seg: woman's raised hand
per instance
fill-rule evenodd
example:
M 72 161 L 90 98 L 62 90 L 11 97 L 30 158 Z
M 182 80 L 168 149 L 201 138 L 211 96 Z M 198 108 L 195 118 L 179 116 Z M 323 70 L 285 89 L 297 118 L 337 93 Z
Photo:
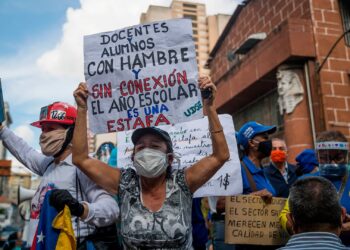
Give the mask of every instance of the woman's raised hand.
M 208 97 L 209 98 L 203 98 L 203 104 L 206 105 L 211 106 L 215 103 L 214 102 L 216 95 L 217 90 L 215 85 L 211 80 L 209 76 L 200 76 L 198 80 L 199 87 L 201 91 L 209 90 L 211 92 L 207 93 Z

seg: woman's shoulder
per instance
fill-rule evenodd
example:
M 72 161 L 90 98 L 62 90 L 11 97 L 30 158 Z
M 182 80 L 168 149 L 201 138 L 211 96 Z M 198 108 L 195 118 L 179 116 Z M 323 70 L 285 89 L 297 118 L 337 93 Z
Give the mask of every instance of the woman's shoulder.
M 138 181 L 137 183 L 138 178 L 135 170 L 131 168 L 127 168 L 125 169 L 121 169 L 120 172 L 121 172 L 119 188 L 121 192 L 122 191 L 131 187 L 136 186 L 137 186 Z
M 134 169 L 130 168 L 123 168 L 125 169 L 120 169 L 121 177 L 121 181 L 130 181 L 131 179 L 135 179 L 137 176 L 136 171 Z
M 171 175 L 173 179 L 174 177 L 175 179 L 177 184 L 182 190 L 187 195 L 192 196 L 192 194 L 190 190 L 186 180 L 185 169 L 180 169 L 173 171 Z

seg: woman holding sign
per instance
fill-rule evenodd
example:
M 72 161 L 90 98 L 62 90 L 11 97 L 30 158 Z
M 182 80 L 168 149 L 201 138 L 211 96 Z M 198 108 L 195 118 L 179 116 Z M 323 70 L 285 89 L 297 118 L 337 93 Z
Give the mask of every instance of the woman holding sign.
M 88 91 L 85 84 L 81 83 L 75 91 L 74 96 L 78 106 L 78 116 L 73 139 L 73 162 L 87 175 L 100 186 L 112 193 L 120 195 L 121 219 L 121 234 L 124 247 L 128 249 L 138 249 L 142 247 L 149 249 L 192 249 L 191 209 L 192 194 L 213 176 L 229 158 L 229 151 L 222 127 L 218 117 L 214 103 L 216 94 L 216 88 L 209 77 L 200 77 L 199 86 L 201 90 L 211 89 L 212 93 L 209 97 L 203 100 L 204 109 L 208 117 L 211 136 L 213 153 L 197 162 L 188 168 L 175 171 L 171 171 L 171 166 L 174 159 L 171 138 L 167 132 L 155 127 L 142 128 L 134 131 L 131 138 L 134 145 L 132 158 L 135 169 L 113 169 L 103 162 L 89 157 L 86 133 L 87 128 L 86 119 Z

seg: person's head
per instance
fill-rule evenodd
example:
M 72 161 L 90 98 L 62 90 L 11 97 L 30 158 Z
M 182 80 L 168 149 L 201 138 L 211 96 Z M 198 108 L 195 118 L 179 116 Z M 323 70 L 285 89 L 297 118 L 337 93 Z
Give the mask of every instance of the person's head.
M 316 149 L 319 163 L 320 175 L 329 178 L 333 178 L 342 177 L 347 174 L 347 169 L 349 148 L 347 139 L 341 132 L 337 131 L 324 131 L 317 136 Z
M 243 150 L 245 155 L 254 154 L 258 159 L 262 159 L 266 157 L 270 156 L 272 145 L 271 141 L 268 136 L 276 131 L 276 126 L 266 126 L 261 124 L 254 121 L 251 121 L 244 124 L 239 131 L 237 135 L 237 142 L 239 147 Z
M 312 173 L 316 170 L 318 169 L 318 163 L 315 150 L 310 149 L 306 149 L 297 155 L 296 160 L 298 168 L 297 169 L 298 175 L 303 175 L 308 173 Z
M 167 170 L 170 171 L 171 165 L 173 161 L 173 148 L 171 139 L 168 133 L 161 129 L 154 127 L 144 128 L 136 129 L 133 133 L 131 139 L 134 145 L 132 157 L 133 164 L 138 174 L 144 177 L 151 178 L 155 178 L 165 173 Z
M 31 125 L 40 128 L 42 131 L 40 138 L 40 143 L 41 149 L 44 154 L 48 156 L 58 157 L 63 153 L 70 143 L 72 139 L 74 127 L 77 115 L 77 111 L 75 107 L 66 103 L 62 102 L 55 102 L 47 106 L 41 108 L 39 119 L 38 121 L 31 123 Z
M 306 177 L 296 181 L 290 189 L 289 202 L 290 214 L 294 232 L 296 233 L 321 231 L 326 232 L 331 232 L 339 234 L 341 229 L 343 212 L 338 198 L 337 191 L 332 183 L 328 180 L 322 177 Z
M 288 153 L 286 143 L 283 139 L 277 138 L 273 138 L 272 141 L 272 149 L 270 157 L 271 161 L 276 164 L 282 164 L 286 162 L 287 160 Z

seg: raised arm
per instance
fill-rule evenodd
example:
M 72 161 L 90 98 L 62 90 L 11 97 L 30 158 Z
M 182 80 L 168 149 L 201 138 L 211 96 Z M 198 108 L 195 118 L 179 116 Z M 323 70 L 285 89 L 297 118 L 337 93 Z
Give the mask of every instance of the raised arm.
M 212 146 L 213 151 L 211 155 L 204 158 L 199 161 L 190 167 L 186 169 L 186 179 L 190 189 L 193 194 L 196 190 L 208 181 L 223 165 L 230 157 L 229 152 L 228 146 L 224 135 L 222 126 L 218 117 L 214 103 L 216 95 L 216 87 L 211 81 L 209 77 L 199 77 L 199 86 L 201 90 L 211 88 L 212 92 L 211 96 L 207 99 L 203 99 L 204 109 L 208 117 L 209 125 L 209 130 L 211 134 Z
M 99 160 L 88 157 L 87 129 L 87 104 L 88 92 L 87 87 L 85 83 L 80 83 L 78 87 L 74 92 L 74 96 L 77 104 L 77 118 L 73 138 L 73 145 L 72 149 L 73 155 L 73 163 L 93 181 L 101 187 L 111 193 L 117 193 L 119 184 L 120 176 L 120 170 L 112 168 L 103 162 Z

